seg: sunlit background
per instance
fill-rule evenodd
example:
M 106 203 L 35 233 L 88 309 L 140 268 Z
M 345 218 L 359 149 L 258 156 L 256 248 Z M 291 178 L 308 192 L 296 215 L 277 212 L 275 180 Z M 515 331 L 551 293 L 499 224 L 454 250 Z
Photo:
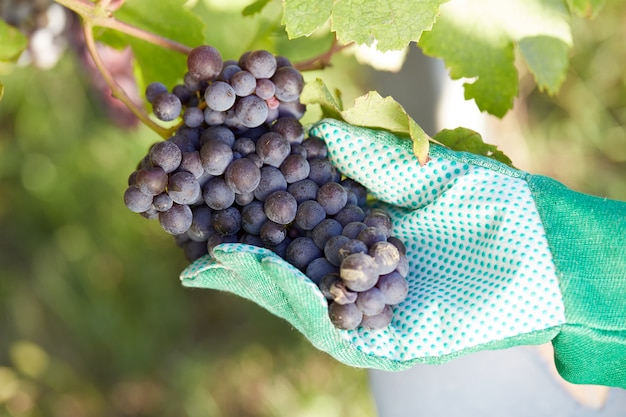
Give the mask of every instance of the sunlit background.
M 80 48 L 61 41 L 60 61 L 18 66 L 9 74 L 0 74 L 6 90 L 0 105 L 0 415 L 71 417 L 106 416 L 343 416 L 375 416 L 365 370 L 346 367 L 313 347 L 292 327 L 249 302 L 228 294 L 181 288 L 177 277 L 187 264 L 182 252 L 156 222 L 143 219 L 125 208 L 122 197 L 129 173 L 158 137 L 146 128 L 132 124 L 100 90 L 92 72 L 87 71 Z M 608 2 L 598 18 L 591 21 L 573 20 L 575 46 L 568 78 L 556 98 L 538 93 L 522 68 L 521 92 L 514 111 L 502 121 L 473 117 L 487 141 L 498 143 L 520 168 L 552 176 L 580 191 L 626 201 L 626 2 Z M 395 96 L 430 133 L 434 133 L 436 101 L 420 99 L 432 96 L 436 79 L 411 83 L 430 74 L 442 64 L 422 58 L 414 46 L 402 73 L 379 73 L 358 63 L 353 54 L 338 55 L 323 76 L 330 86 L 341 86 L 346 102 L 371 89 Z M 462 115 L 451 112 L 443 127 L 455 128 Z M 219 47 L 227 58 L 242 51 L 225 44 Z M 59 43 L 54 32 L 47 45 Z M 36 62 L 36 54 L 25 61 Z

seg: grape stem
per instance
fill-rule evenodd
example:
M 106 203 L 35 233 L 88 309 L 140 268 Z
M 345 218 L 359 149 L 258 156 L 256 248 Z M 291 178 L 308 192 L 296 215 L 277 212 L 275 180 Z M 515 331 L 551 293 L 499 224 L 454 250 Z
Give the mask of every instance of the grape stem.
M 318 70 L 323 69 L 331 65 L 330 61 L 335 54 L 339 52 L 348 47 L 353 45 L 353 42 L 347 44 L 339 45 L 337 38 L 334 38 L 330 48 L 326 51 L 319 55 L 303 61 L 298 62 L 293 64 L 294 67 L 300 71 L 305 71 Z

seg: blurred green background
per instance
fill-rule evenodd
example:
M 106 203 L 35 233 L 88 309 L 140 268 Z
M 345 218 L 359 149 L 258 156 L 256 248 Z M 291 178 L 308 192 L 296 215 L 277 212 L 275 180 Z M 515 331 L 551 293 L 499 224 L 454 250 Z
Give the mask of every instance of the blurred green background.
M 182 252 L 158 225 L 126 210 L 122 198 L 128 175 L 158 136 L 143 127 L 123 129 L 113 123 L 78 56 L 68 51 L 54 68 L 47 70 L 24 66 L 1 78 L 7 89 L 0 105 L 0 416 L 291 416 L 374 416 L 374 405 L 367 388 L 367 372 L 347 367 L 312 347 L 296 330 L 253 304 L 228 294 L 181 288 L 177 277 L 187 264 Z M 560 94 L 551 98 L 534 91 L 524 74 L 516 110 L 506 118 L 515 120 L 516 132 L 509 131 L 513 147 L 529 154 L 524 168 L 552 176 L 581 191 L 626 200 L 626 46 L 626 4 L 610 1 L 597 19 L 591 21 L 575 20 L 571 70 Z M 376 86 L 381 78 L 350 56 L 337 56 L 324 76 L 329 85 L 342 87 L 345 101 Z M 228 58 L 240 52 L 225 46 Z

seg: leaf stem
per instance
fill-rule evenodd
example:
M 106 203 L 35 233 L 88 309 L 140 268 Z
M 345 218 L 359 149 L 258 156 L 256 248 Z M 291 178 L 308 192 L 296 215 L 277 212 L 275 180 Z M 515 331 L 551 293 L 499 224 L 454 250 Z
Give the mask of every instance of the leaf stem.
M 306 60 L 298 62 L 293 64 L 294 67 L 300 71 L 304 71 L 317 70 L 323 69 L 331 65 L 330 61 L 335 54 L 352 45 L 353 42 L 343 45 L 339 45 L 337 40 L 335 37 L 329 49 L 321 54 Z
M 150 119 L 146 113 L 140 107 L 135 104 L 115 80 L 106 67 L 99 54 L 97 48 L 93 35 L 93 27 L 90 21 L 83 21 L 83 29 L 86 46 L 98 70 L 105 80 L 111 90 L 112 96 L 123 102 L 129 110 L 147 126 L 164 138 L 171 136 L 171 131 L 160 126 Z

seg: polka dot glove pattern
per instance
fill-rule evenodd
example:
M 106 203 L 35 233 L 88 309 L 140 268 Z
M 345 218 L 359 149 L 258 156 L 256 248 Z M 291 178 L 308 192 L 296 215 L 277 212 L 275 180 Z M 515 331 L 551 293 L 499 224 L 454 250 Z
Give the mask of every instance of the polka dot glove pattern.
M 435 145 L 431 146 L 430 161 L 421 167 L 412 153 L 410 141 L 385 132 L 355 127 L 335 120 L 326 119 L 313 126 L 309 134 L 323 138 L 329 149 L 329 158 L 343 174 L 365 185 L 392 215 L 395 235 L 406 243 L 409 262 L 409 297 L 394 308 L 394 317 L 390 326 L 381 330 L 338 330 L 329 322 L 325 298 L 314 284 L 302 273 L 268 250 L 240 244 L 222 244 L 215 249 L 216 260 L 205 257 L 195 262 L 180 275 L 184 286 L 229 291 L 251 300 L 288 321 L 317 347 L 349 365 L 390 370 L 406 369 L 415 363 L 439 363 L 477 350 L 505 348 L 521 344 L 538 344 L 551 340 L 565 321 L 563 302 L 555 269 L 543 226 L 527 183 L 527 174 L 482 157 L 451 151 Z

